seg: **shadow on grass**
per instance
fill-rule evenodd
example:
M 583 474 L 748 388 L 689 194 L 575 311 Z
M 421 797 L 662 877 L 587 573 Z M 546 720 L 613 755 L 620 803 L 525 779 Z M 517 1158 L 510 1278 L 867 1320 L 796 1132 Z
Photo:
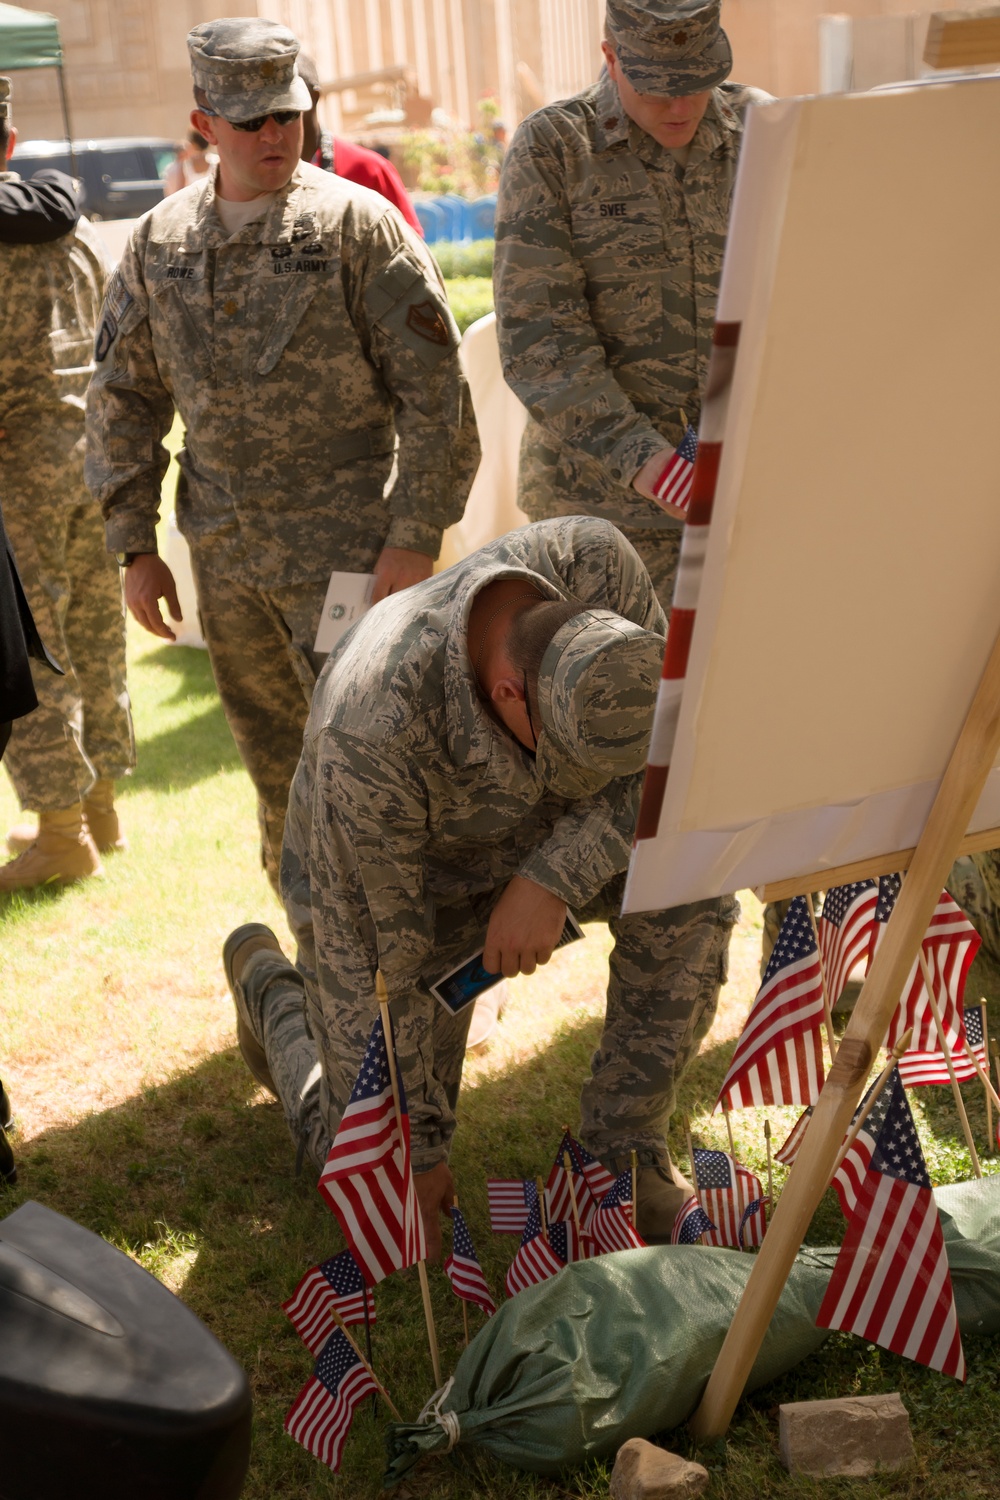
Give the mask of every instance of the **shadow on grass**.
M 294 1178 L 293 1148 L 279 1107 L 260 1091 L 232 1048 L 118 1106 L 16 1146 L 20 1185 L 0 1198 L 2 1213 L 33 1197 L 131 1251 L 182 1295 L 250 1373 L 255 1396 L 255 1446 L 244 1500 L 376 1497 L 382 1478 L 384 1416 L 360 1410 L 346 1446 L 342 1476 L 332 1477 L 282 1433 L 283 1416 L 311 1370 L 311 1360 L 279 1308 L 306 1269 L 344 1246 L 336 1223 L 315 1191 L 313 1170 Z M 776 1456 L 774 1402 L 900 1388 L 912 1413 L 921 1456 L 920 1485 L 866 1489 L 871 1495 L 946 1497 L 994 1493 L 963 1483 L 972 1466 L 1000 1464 L 996 1360 L 998 1340 L 972 1348 L 973 1380 L 964 1393 L 941 1378 L 840 1334 L 823 1351 L 741 1406 L 728 1448 L 712 1459 L 727 1500 L 812 1493 L 782 1471 Z M 544 1050 L 517 1065 L 481 1077 L 464 1092 L 451 1166 L 487 1279 L 497 1294 L 517 1241 L 489 1233 L 485 1177 L 544 1174 L 564 1122 L 578 1119 L 578 1092 L 601 1026 L 596 1019 L 568 1023 Z M 411 1271 L 391 1277 L 376 1290 L 375 1365 L 403 1414 L 411 1418 L 432 1390 L 417 1278 Z M 553 1484 L 488 1463 L 472 1474 L 432 1462 L 407 1481 L 407 1494 L 428 1499 L 536 1500 L 544 1496 L 606 1494 L 606 1473 L 601 1466 Z M 708 1047 L 693 1064 L 682 1087 L 681 1107 L 693 1110 L 713 1100 L 733 1046 L 727 1043 Z M 439 1270 L 431 1269 L 432 1295 L 444 1370 L 452 1370 L 462 1347 L 462 1311 Z M 826 1244 L 841 1238 L 844 1222 L 824 1204 L 809 1238 Z M 942 1090 L 927 1090 L 934 1129 L 951 1130 Z M 969 1441 L 935 1457 L 934 1443 L 960 1434 L 963 1420 Z M 677 1432 L 670 1445 L 683 1448 L 687 1438 Z M 473 1333 L 482 1318 L 470 1309 Z
M 168 674 L 173 680 L 173 691 L 157 699 L 157 708 L 185 702 L 198 710 L 182 724 L 150 734 L 145 732 L 145 720 L 156 723 L 156 710 L 140 703 L 137 708 L 138 755 L 136 771 L 118 787 L 122 796 L 145 789 L 185 789 L 222 771 L 238 768 L 242 765 L 217 693 L 207 653 L 191 647 L 165 646 L 147 655 L 143 666 Z
M 194 697 L 218 697 L 207 650 L 187 646 L 165 645 L 149 653 L 144 658 L 143 665 L 165 672 L 176 680 L 172 697 L 164 698 L 163 702 L 175 702 Z

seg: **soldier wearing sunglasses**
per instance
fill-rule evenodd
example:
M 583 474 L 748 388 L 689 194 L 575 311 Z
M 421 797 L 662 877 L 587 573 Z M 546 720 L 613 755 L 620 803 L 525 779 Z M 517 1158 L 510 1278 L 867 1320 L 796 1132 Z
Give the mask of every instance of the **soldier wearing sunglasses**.
M 207 178 L 171 196 L 138 223 L 109 288 L 96 340 L 97 371 L 88 398 L 88 480 L 104 509 L 108 545 L 123 565 L 127 603 L 136 619 L 158 637 L 174 637 L 159 602 L 180 619 L 174 579 L 155 549 L 160 483 L 169 458 L 163 444 L 177 409 L 186 428 L 177 522 L 190 544 L 202 624 L 226 716 L 256 790 L 264 865 L 275 884 L 287 800 L 320 658 L 312 648 L 331 571 L 376 574 L 375 601 L 430 576 L 444 528 L 460 517 L 479 455 L 472 406 L 457 360 L 458 335 L 435 264 L 423 245 L 384 199 L 300 161 L 303 112 L 312 100 L 296 69 L 299 42 L 287 28 L 266 19 L 221 19 L 197 25 L 188 37 L 196 106 L 190 121 L 218 153 L 219 165 Z

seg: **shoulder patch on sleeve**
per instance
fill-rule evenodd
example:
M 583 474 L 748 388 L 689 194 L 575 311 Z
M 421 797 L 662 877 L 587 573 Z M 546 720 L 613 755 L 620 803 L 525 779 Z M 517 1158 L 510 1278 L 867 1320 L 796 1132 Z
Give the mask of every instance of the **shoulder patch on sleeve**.
M 406 324 L 416 334 L 432 343 L 446 347 L 450 345 L 451 340 L 448 328 L 440 311 L 429 299 L 418 303 L 414 303 L 409 306 L 406 317 Z
M 94 358 L 97 363 L 102 362 L 113 345 L 123 318 L 134 299 L 125 286 L 120 269 L 116 269 L 108 283 L 100 320 L 95 337 Z

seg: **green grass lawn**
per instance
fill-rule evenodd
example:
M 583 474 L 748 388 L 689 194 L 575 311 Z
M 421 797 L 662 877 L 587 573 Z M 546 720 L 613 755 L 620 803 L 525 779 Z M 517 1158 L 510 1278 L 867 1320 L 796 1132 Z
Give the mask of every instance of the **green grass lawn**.
M 378 1494 L 385 1415 L 359 1411 L 339 1477 L 333 1477 L 281 1432 L 284 1413 L 310 1372 L 310 1357 L 279 1309 L 303 1271 L 344 1244 L 308 1173 L 295 1179 L 292 1148 L 279 1107 L 256 1085 L 239 1058 L 220 956 L 223 939 L 237 923 L 262 919 L 287 938 L 282 915 L 258 865 L 253 798 L 216 698 L 204 652 L 163 645 L 131 628 L 130 665 L 139 749 L 139 770 L 122 788 L 121 809 L 130 849 L 106 860 L 107 874 L 71 889 L 14 898 L 0 909 L 3 986 L 0 1068 L 16 1109 L 19 1186 L 0 1197 L 0 1214 L 31 1197 L 67 1214 L 129 1253 L 180 1295 L 240 1360 L 254 1383 L 255 1430 L 247 1500 Z M 999 1339 L 967 1342 L 970 1377 L 965 1389 L 846 1335 L 835 1335 L 823 1351 L 741 1406 L 727 1440 L 708 1453 L 714 1497 L 892 1495 L 934 1500 L 996 1495 L 1000 1470 Z M 460 1195 L 491 1285 L 498 1294 L 515 1243 L 489 1234 L 484 1176 L 533 1176 L 546 1170 L 564 1121 L 576 1122 L 578 1089 L 599 1032 L 608 935 L 599 928 L 533 978 L 516 981 L 498 1041 L 468 1064 L 453 1161 Z M 899 1389 L 910 1411 L 918 1449 L 918 1466 L 909 1476 L 815 1486 L 788 1477 L 778 1463 L 776 1405 L 783 1400 Z M 709 1113 L 756 983 L 761 908 L 747 898 L 720 1020 L 685 1081 L 682 1100 L 699 1141 L 723 1146 L 724 1126 Z M 432 1390 L 417 1278 L 411 1271 L 377 1289 L 376 1370 L 404 1415 L 413 1417 Z M 476 1469 L 435 1459 L 410 1476 L 400 1497 L 605 1496 L 608 1472 L 600 1466 L 553 1483 L 487 1464 Z M 911 1094 L 935 1182 L 968 1177 L 969 1162 L 947 1090 Z M 462 1350 L 461 1311 L 439 1269 L 431 1268 L 432 1291 L 446 1374 Z M 763 1169 L 762 1114 L 744 1112 L 734 1119 L 739 1156 Z M 844 1224 L 829 1192 L 809 1233 L 814 1244 L 839 1239 Z M 977 959 L 968 994 L 1000 998 L 997 975 Z M 986 1140 L 982 1090 L 966 1089 L 977 1141 Z M 0 830 L 17 814 L 6 778 L 0 788 Z M 776 1144 L 794 1121 L 796 1110 L 770 1111 Z M 672 1146 L 687 1160 L 679 1129 Z M 683 1432 L 669 1441 L 686 1452 Z

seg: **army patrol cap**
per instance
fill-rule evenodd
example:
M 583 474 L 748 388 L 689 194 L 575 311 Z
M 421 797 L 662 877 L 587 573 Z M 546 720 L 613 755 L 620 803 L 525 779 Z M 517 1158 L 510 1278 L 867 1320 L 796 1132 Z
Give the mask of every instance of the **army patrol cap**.
M 606 18 L 608 33 L 621 67 L 629 83 L 641 94 L 678 97 L 713 89 L 728 76 L 733 65 L 730 43 L 720 24 L 721 0 L 607 0 Z
M 10 111 L 9 104 L 11 89 L 11 81 L 9 77 L 0 75 L 0 119 L 4 119 L 9 118 Z
M 536 766 L 544 783 L 559 794 L 574 797 L 591 795 L 612 779 L 642 771 L 646 761 L 664 652 L 664 638 L 606 609 L 590 609 L 571 618 L 554 635 L 543 656 L 538 676 L 538 695 L 541 724 L 536 751 Z
M 199 24 L 189 32 L 187 40 L 194 85 L 203 91 L 211 108 L 227 121 L 237 123 L 283 110 L 309 111 L 313 103 L 305 82 L 297 75 L 295 63 L 301 44 L 288 28 L 267 18 L 223 18 Z

